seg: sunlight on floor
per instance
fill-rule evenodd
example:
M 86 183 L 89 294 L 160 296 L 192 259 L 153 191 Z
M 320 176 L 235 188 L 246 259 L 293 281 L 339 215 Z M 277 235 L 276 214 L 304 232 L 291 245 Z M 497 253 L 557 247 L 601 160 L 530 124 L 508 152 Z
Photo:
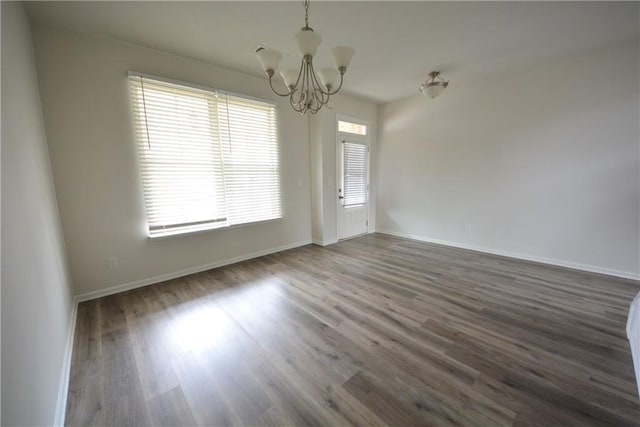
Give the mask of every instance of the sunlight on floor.
M 206 302 L 195 300 L 180 307 L 179 311 L 166 326 L 165 333 L 166 340 L 182 351 L 198 353 L 226 345 L 232 345 L 239 328 L 228 315 L 213 299 Z M 274 280 L 249 283 L 229 289 L 223 294 L 218 295 L 218 301 L 225 301 L 226 307 L 232 307 L 232 311 L 245 319 L 261 322 L 265 316 L 277 316 L 281 309 L 281 295 L 279 294 L 282 284 Z
M 222 310 L 209 304 L 204 306 L 198 306 L 187 310 L 179 315 L 175 320 L 171 322 L 166 331 L 171 334 L 172 343 L 186 351 L 190 351 L 197 352 L 212 348 L 225 341 L 225 336 L 226 332 L 230 327 L 231 322 Z

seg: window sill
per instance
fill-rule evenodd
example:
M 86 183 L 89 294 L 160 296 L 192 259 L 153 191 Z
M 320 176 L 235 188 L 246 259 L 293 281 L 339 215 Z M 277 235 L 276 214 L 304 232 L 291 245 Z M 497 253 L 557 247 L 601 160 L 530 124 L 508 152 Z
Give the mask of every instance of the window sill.
M 247 227 L 249 226 L 265 224 L 281 221 L 284 218 L 281 217 L 277 218 L 232 225 L 227 225 L 223 223 L 214 224 L 210 224 L 204 227 L 202 227 L 191 229 L 171 230 L 163 233 L 157 233 L 153 235 L 147 235 L 147 240 L 163 240 L 169 238 L 212 232 L 218 230 L 227 230 Z

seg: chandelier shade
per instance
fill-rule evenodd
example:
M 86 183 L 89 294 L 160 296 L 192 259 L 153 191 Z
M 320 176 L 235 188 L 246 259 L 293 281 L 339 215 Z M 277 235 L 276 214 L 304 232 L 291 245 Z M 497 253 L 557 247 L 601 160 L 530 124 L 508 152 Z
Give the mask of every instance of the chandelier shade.
M 340 78 L 339 73 L 336 69 L 330 68 L 323 68 L 318 72 L 318 76 L 322 85 L 323 85 L 325 89 L 329 89 L 335 86 L 339 78 Z
M 273 70 L 277 69 L 282 58 L 282 54 L 274 49 L 263 48 L 257 51 L 257 56 L 265 72 L 268 72 L 268 70 Z
M 356 51 L 350 47 L 342 46 L 340 47 L 336 47 L 332 49 L 332 54 L 334 61 L 334 63 L 337 69 L 344 68 L 348 68 L 353 57 Z
M 299 74 L 299 70 L 293 69 L 283 69 L 280 73 L 281 77 L 282 77 L 286 87 L 290 88 L 291 87 L 295 87 Z
M 282 54 L 274 49 L 261 47 L 256 51 L 258 60 L 269 79 L 269 85 L 274 93 L 283 97 L 289 97 L 291 107 L 296 111 L 303 114 L 309 111 L 313 114 L 317 113 L 322 107 L 328 103 L 331 96 L 339 92 L 342 87 L 346 71 L 356 51 L 352 47 L 341 46 L 333 48 L 332 52 L 335 68 L 323 68 L 317 74 L 314 68 L 313 59 L 321 43 L 321 36 L 310 27 L 308 15 L 309 1 L 304 0 L 305 14 L 305 26 L 294 35 L 297 46 L 302 57 L 299 69 L 284 68 L 279 73 L 288 91 L 280 92 L 274 87 L 273 79 L 282 59 Z
M 308 56 L 314 57 L 321 42 L 321 36 L 309 28 L 304 28 L 295 34 L 295 39 L 299 50 L 302 57 Z

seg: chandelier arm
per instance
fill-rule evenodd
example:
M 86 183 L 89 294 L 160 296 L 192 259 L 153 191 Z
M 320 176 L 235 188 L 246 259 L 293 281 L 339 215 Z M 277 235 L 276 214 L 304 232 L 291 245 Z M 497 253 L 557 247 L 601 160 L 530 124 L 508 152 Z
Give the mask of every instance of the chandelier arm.
M 308 108 L 308 105 L 310 101 L 309 96 L 309 71 L 308 64 L 305 64 L 305 68 L 303 78 L 302 87 L 301 85 L 303 95 L 302 102 L 303 103 L 305 112 Z
M 323 106 L 328 103 L 328 99 L 329 93 L 323 90 L 321 84 L 317 81 L 317 76 L 313 67 L 313 65 L 311 62 L 311 74 L 313 81 L 313 95 L 319 104 L 318 110 Z M 318 91 L 320 93 L 320 97 L 317 96 Z
M 327 93 L 323 90 L 321 85 L 318 83 L 317 78 L 315 74 L 313 74 L 314 82 L 313 95 L 315 99 L 316 99 L 320 106 L 320 107 L 324 105 L 328 102 L 328 98 L 324 99 L 327 97 Z
M 328 98 L 326 98 L 326 94 L 321 90 L 320 89 L 316 89 L 315 91 L 314 89 L 314 97 L 320 107 L 324 106 L 328 102 Z
M 340 83 L 337 89 L 333 90 L 335 91 L 328 92 L 328 95 L 334 95 L 338 93 L 341 89 L 343 85 L 344 77 L 344 73 L 340 73 Z
M 331 95 L 329 94 L 326 95 L 326 100 L 324 104 L 322 105 L 328 105 L 329 101 L 331 97 Z
M 289 99 L 290 99 L 290 104 L 294 111 L 298 112 L 299 113 L 304 114 L 305 108 L 304 110 L 304 105 L 302 101 L 303 97 L 303 95 L 301 91 L 295 88 L 294 92 Z M 296 102 L 295 98 L 295 93 L 299 93 L 298 99 Z
M 306 65 L 305 86 L 305 101 L 307 108 L 311 107 L 313 100 L 313 87 L 312 70 L 312 66 L 309 61 Z
M 294 85 L 294 88 L 297 88 L 300 81 L 301 77 L 303 73 L 303 70 L 305 63 L 304 57 L 301 62 L 300 70 L 297 77 L 296 82 Z
M 282 97 L 286 97 L 291 95 L 292 93 L 291 89 L 288 93 L 279 93 L 274 87 L 272 83 L 272 78 L 273 74 L 272 74 L 270 75 L 269 76 L 269 83 L 272 90 L 275 94 Z
M 320 92 L 323 96 L 322 97 L 321 105 L 325 105 L 327 101 L 324 100 L 324 96 L 329 94 L 324 90 L 322 89 L 322 85 L 318 82 L 316 72 L 315 74 L 315 69 L 313 69 L 313 65 L 311 63 L 312 70 L 312 74 L 314 86 L 314 91 L 316 90 Z
M 304 62 L 302 62 L 297 81 L 291 94 L 291 101 L 292 105 L 299 105 L 302 101 L 303 97 L 304 75 L 304 70 L 305 66 Z M 296 92 L 298 94 L 298 98 L 296 102 L 295 96 Z M 299 84 L 301 85 L 299 88 Z
M 328 103 L 330 95 L 324 92 L 322 92 L 323 105 L 326 105 Z
M 296 104 L 294 100 L 295 98 L 295 94 L 299 91 L 296 89 L 294 89 L 291 94 L 289 98 L 290 103 L 292 107 Z
M 317 104 L 315 108 L 310 108 L 311 113 L 314 114 L 315 114 L 322 108 L 323 104 Z
M 290 104 L 293 110 L 299 113 L 303 114 L 303 113 L 302 109 L 298 108 L 298 106 L 299 104 L 294 103 L 293 99 L 293 95 L 291 98 L 290 96 Z
M 311 103 L 310 101 L 307 106 L 307 110 L 313 112 L 311 113 L 315 113 L 319 109 L 316 103 Z
M 303 96 L 300 90 L 296 88 L 290 97 L 290 102 L 292 106 L 298 106 L 301 104 L 302 100 L 302 96 Z M 296 92 L 298 95 L 298 96 L 296 101 Z M 296 111 L 298 111 L 295 107 Z
M 297 107 L 295 110 L 303 114 L 307 110 L 308 94 L 307 88 L 308 84 L 307 77 L 308 72 L 306 63 L 303 63 L 301 69 L 301 80 L 299 88 L 295 88 L 298 93 L 298 99 L 296 100 L 292 98 L 292 102 L 294 102 Z

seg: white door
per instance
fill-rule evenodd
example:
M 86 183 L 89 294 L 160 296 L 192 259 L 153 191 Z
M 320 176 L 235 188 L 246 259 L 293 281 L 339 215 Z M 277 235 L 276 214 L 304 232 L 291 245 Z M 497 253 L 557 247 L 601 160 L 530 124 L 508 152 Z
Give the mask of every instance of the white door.
M 354 139 L 340 138 L 339 144 L 338 167 L 339 173 L 337 225 L 337 234 L 339 240 L 345 239 L 367 233 L 368 221 L 368 173 L 369 151 L 368 144 Z

